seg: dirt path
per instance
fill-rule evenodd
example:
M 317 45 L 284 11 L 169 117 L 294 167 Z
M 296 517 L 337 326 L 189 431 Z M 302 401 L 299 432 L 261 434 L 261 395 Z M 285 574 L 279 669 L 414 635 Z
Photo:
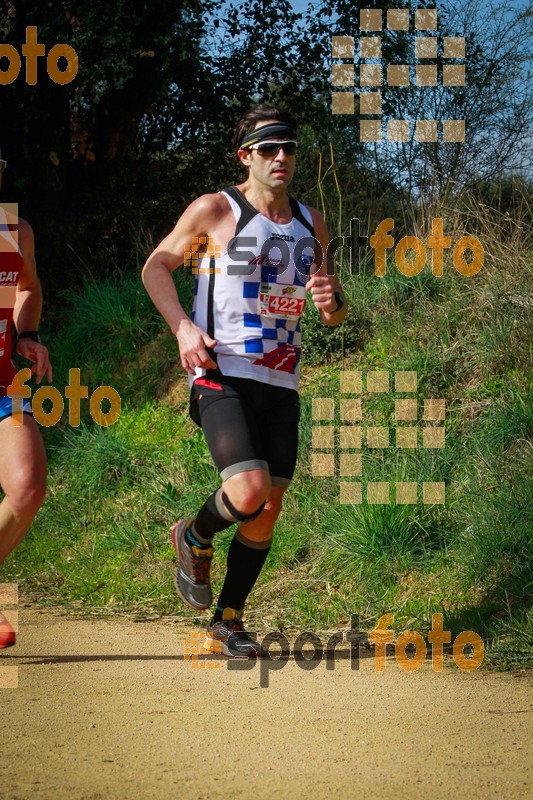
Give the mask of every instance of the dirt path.
M 341 658 L 329 672 L 322 662 L 312 671 L 303 671 L 292 659 L 278 672 L 270 671 L 268 688 L 260 688 L 259 663 L 251 671 L 229 671 L 225 662 L 219 667 L 195 669 L 183 656 L 187 633 L 170 622 L 134 623 L 126 619 L 81 620 L 46 610 L 22 609 L 18 645 L 0 655 L 0 668 L 18 666 L 19 689 L 0 689 L 0 797 L 4 800 L 123 800 L 185 800 L 229 798 L 264 800 L 400 798 L 527 798 L 532 790 L 531 769 L 533 703 L 530 678 L 482 672 L 466 674 L 450 668 L 436 675 L 428 661 L 417 673 L 406 673 L 391 658 L 384 673 L 375 672 L 373 658 L 362 659 L 359 671 L 351 670 L 349 658 Z

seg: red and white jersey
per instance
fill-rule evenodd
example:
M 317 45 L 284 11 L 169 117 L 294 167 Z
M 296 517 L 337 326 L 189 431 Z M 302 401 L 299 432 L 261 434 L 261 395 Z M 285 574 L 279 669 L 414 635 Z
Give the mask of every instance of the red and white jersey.
M 300 319 L 306 304 L 305 286 L 308 281 L 316 244 L 311 214 L 307 208 L 290 197 L 292 220 L 285 224 L 273 222 L 253 207 L 236 187 L 229 187 L 222 192 L 228 201 L 235 216 L 236 226 L 234 238 L 223 253 L 208 253 L 199 259 L 196 278 L 192 320 L 218 342 L 211 352 L 222 374 L 245 378 L 293 389 L 298 389 L 301 343 Z M 195 376 L 190 376 L 190 383 L 207 373 L 198 367 Z
M 23 259 L 16 240 L 10 228 L 4 211 L 0 206 L 0 386 L 9 386 L 16 374 L 16 369 L 11 359 L 12 340 L 13 313 L 16 294 L 16 288 L 22 272 L 23 264 Z

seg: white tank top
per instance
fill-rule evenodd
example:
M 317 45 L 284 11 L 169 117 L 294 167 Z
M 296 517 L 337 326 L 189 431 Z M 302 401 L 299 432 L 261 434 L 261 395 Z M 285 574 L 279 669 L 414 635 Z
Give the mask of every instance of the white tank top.
M 292 220 L 285 224 L 273 222 L 254 208 L 235 186 L 222 191 L 230 204 L 236 220 L 235 238 L 229 242 L 227 250 L 218 256 L 204 257 L 199 260 L 196 278 L 192 320 L 218 342 L 211 352 L 221 374 L 252 379 L 270 384 L 294 389 L 298 389 L 301 342 L 300 319 L 305 307 L 307 283 L 316 245 L 311 214 L 302 204 L 290 197 Z M 194 377 L 189 375 L 189 383 L 207 373 L 198 367 Z

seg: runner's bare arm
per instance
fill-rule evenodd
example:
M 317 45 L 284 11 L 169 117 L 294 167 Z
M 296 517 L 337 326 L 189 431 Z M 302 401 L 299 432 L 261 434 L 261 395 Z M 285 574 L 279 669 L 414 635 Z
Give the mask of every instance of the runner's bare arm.
M 193 202 L 185 211 L 170 234 L 163 239 L 146 261 L 142 273 L 142 279 L 147 292 L 178 340 L 182 366 L 190 374 L 194 374 L 194 367 L 214 369 L 216 365 L 207 352 L 206 348 L 215 346 L 216 342 L 190 320 L 182 307 L 171 275 L 172 271 L 183 264 L 186 250 L 191 252 L 200 250 L 200 245 L 193 241 L 199 237 L 206 236 L 215 224 L 222 207 L 220 195 L 203 195 Z
M 333 260 L 328 251 L 330 238 L 327 226 L 321 214 L 316 209 L 310 209 L 312 215 L 316 238 L 322 249 L 322 262 L 318 264 L 319 268 L 306 284 L 306 289 L 311 292 L 312 298 L 315 306 L 319 311 L 322 322 L 327 325 L 338 325 L 344 321 L 348 306 L 339 280 L 335 270 Z M 344 299 L 344 305 L 337 311 L 332 311 L 338 306 L 338 293 L 335 297 L 335 291 L 341 292 Z
M 42 295 L 40 282 L 36 272 L 34 237 L 31 226 L 24 220 L 19 218 L 18 225 L 19 246 L 23 257 L 23 266 L 17 289 L 16 301 L 14 309 L 14 321 L 18 331 L 29 330 L 37 330 L 41 316 L 42 306 Z
M 42 294 L 41 285 L 36 271 L 34 237 L 31 225 L 19 217 L 18 224 L 19 245 L 23 259 L 23 265 L 17 288 L 17 292 L 13 315 L 16 328 L 19 333 L 29 330 L 34 331 L 38 329 L 42 308 Z M 49 359 L 47 347 L 29 338 L 21 338 L 17 344 L 17 353 L 35 363 L 30 370 L 36 377 L 38 384 L 46 373 L 47 381 L 52 381 L 52 370 Z

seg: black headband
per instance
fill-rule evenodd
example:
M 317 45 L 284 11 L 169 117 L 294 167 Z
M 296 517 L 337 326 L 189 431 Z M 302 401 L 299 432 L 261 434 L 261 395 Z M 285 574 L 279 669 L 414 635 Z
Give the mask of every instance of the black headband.
M 276 122 L 261 127 L 244 136 L 239 147 L 239 148 L 245 148 L 251 145 L 266 139 L 275 137 L 296 140 L 296 131 L 286 122 Z

